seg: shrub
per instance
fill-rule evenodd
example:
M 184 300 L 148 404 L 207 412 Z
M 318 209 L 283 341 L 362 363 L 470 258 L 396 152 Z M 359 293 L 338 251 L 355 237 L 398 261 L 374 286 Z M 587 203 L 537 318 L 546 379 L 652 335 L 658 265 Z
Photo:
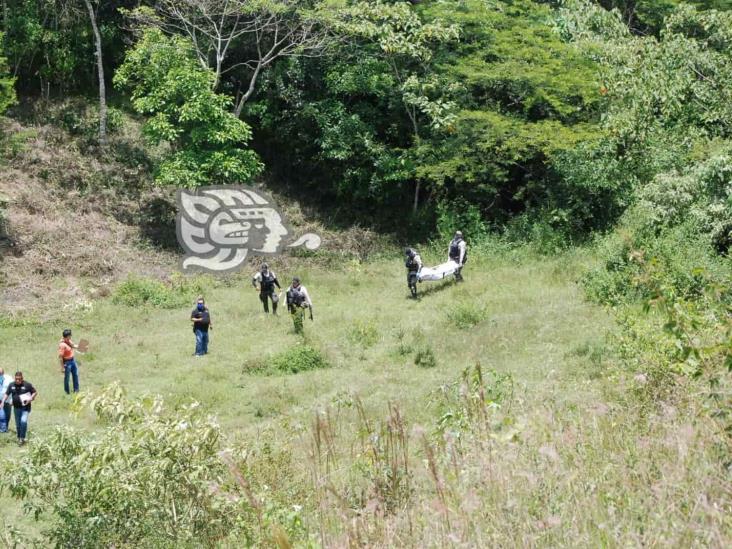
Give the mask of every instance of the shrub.
M 72 136 L 80 137 L 87 144 L 96 143 L 98 139 L 99 123 L 98 105 L 90 105 L 85 99 L 75 99 L 63 102 L 57 109 L 51 109 L 50 116 L 51 122 L 65 130 Z M 108 107 L 107 114 L 107 129 L 109 134 L 114 134 L 123 126 L 124 118 L 122 111 L 113 107 Z
M 239 489 L 219 455 L 223 448 L 220 428 L 211 417 L 204 415 L 196 404 L 166 411 L 160 399 L 143 399 L 127 400 L 119 386 L 113 386 L 100 395 L 83 401 L 84 406 L 92 409 L 108 427 L 88 435 L 83 435 L 68 427 L 57 428 L 52 434 L 35 442 L 18 466 L 7 470 L 2 481 L 13 497 L 24 500 L 26 511 L 38 518 L 43 513 L 50 545 L 60 547 L 134 547 L 211 546 L 227 538 L 252 511 L 241 504 Z
M 161 281 L 143 278 L 130 278 L 117 287 L 113 295 L 113 303 L 134 306 L 142 304 L 169 309 L 182 307 L 193 302 L 198 294 L 203 294 L 204 278 L 187 279 L 181 276 L 176 276 L 167 284 Z
M 299 372 L 325 368 L 329 367 L 330 365 L 327 359 L 318 349 L 306 344 L 298 344 L 283 352 L 274 356 L 270 362 L 269 368 L 277 372 L 294 374 Z
M 433 398 L 437 405 L 438 418 L 437 425 L 437 432 L 443 434 L 447 431 L 458 433 L 465 433 L 483 432 L 489 426 L 494 432 L 510 425 L 505 419 L 502 424 L 488 425 L 492 420 L 497 419 L 494 412 L 506 407 L 510 407 L 513 397 L 513 377 L 509 374 L 498 373 L 494 370 L 483 370 L 479 363 L 464 370 L 459 380 L 442 386 L 434 393 Z
M 476 304 L 472 301 L 468 301 L 456 305 L 447 312 L 448 320 L 457 327 L 463 329 L 473 327 L 486 319 L 488 314 L 485 306 Z
M 379 338 L 379 332 L 375 322 L 373 320 L 367 321 L 357 320 L 351 327 L 348 332 L 347 337 L 350 342 L 355 345 L 359 345 L 365 348 L 369 348 L 378 342 Z
M 437 208 L 437 226 L 438 234 L 444 239 L 451 239 L 457 230 L 461 230 L 466 238 L 473 242 L 479 241 L 487 237 L 489 231 L 487 226 L 483 220 L 481 213 L 478 207 L 462 199 L 457 199 L 446 202 L 441 202 Z
M 416 351 L 414 361 L 414 365 L 424 368 L 432 368 L 437 366 L 437 361 L 433 351 L 431 347 L 427 346 L 423 346 Z

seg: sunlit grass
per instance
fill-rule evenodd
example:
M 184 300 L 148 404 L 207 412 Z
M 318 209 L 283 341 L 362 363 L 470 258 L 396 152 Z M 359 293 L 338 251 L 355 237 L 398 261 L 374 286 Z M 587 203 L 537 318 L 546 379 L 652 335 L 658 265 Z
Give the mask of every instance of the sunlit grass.
M 118 379 L 131 396 L 160 392 L 171 405 L 195 399 L 217 418 L 229 436 L 255 448 L 264 442 L 291 459 L 287 490 L 311 492 L 310 433 L 315 410 L 351 409 L 354 401 L 374 423 L 395 413 L 388 406 L 397 406 L 401 419 L 432 434 L 438 419 L 434 402 L 436 389 L 460 378 L 461 371 L 476 364 L 513 377 L 513 396 L 499 415 L 507 422 L 493 438 L 467 440 L 453 467 L 435 456 L 435 474 L 421 464 L 427 459 L 418 436 L 408 429 L 415 495 L 410 499 L 399 491 L 398 505 L 411 504 L 406 511 L 387 517 L 366 519 L 361 542 L 373 545 L 511 545 L 629 546 L 648 542 L 677 545 L 698 541 L 714 546 L 724 538 L 725 515 L 714 510 L 724 489 L 716 480 L 706 424 L 679 431 L 680 410 L 672 421 L 653 420 L 641 425 L 619 390 L 622 385 L 603 337 L 612 324 L 603 310 L 586 302 L 575 282 L 588 258 L 579 253 L 548 259 L 504 255 L 472 257 L 463 282 L 422 283 L 419 300 L 410 300 L 399 259 L 328 269 L 303 266 L 291 274 L 273 264 L 282 279 L 298 273 L 314 298 L 314 321 L 306 320 L 304 341 L 294 333 L 288 314 L 264 315 L 245 275 L 235 284 L 212 287 L 205 292 L 214 323 L 208 357 L 195 358 L 187 307 L 172 310 L 98 302 L 92 311 L 69 321 L 3 328 L 0 349 L 8 371 L 20 368 L 40 392 L 30 420 L 31 444 L 59 424 L 73 424 L 83 429 L 96 429 L 88 418 L 71 414 L 72 398 L 64 395 L 54 351 L 62 328 L 70 325 L 76 338 L 89 339 L 92 351 L 81 359 L 81 389 L 94 392 Z M 313 537 L 321 526 L 323 543 L 337 545 L 351 535 L 343 524 L 350 512 L 334 500 L 332 513 L 327 516 L 305 509 Z M 363 427 L 346 413 L 336 429 L 343 446 L 341 473 L 330 480 L 336 485 L 350 482 L 359 459 L 349 452 Z M 434 474 L 443 475 L 445 515 L 435 505 Z M 25 452 L 12 445 L 11 434 L 0 445 L 13 460 Z M 3 500 L 12 510 L 6 520 L 16 520 L 21 512 L 16 503 Z M 693 491 L 704 491 L 706 507 L 699 508 Z M 303 365 L 288 370 L 282 361 L 289 356 Z M 692 529 L 705 524 L 710 527 L 708 535 Z M 38 531 L 29 517 L 20 521 Z M 663 515 L 673 520 L 665 531 Z

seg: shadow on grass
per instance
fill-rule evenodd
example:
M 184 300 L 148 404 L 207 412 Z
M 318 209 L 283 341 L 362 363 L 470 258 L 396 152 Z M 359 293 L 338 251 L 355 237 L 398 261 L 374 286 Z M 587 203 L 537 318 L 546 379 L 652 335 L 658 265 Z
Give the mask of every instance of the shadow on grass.
M 419 301 L 424 297 L 429 297 L 429 296 L 453 287 L 457 285 L 455 279 L 444 281 L 440 281 L 436 283 L 428 283 L 432 285 L 425 287 L 423 282 L 418 288 L 418 293 L 416 299 L 409 295 L 404 299 L 411 300 L 415 299 Z

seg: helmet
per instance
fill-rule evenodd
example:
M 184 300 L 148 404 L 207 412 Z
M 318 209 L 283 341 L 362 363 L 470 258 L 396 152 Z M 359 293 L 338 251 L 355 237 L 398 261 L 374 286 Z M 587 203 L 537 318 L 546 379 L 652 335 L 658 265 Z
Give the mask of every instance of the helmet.
M 267 263 L 263 263 L 261 266 L 261 271 L 265 271 L 269 269 L 269 267 Z
M 461 237 L 463 237 L 463 233 L 459 230 L 455 232 L 455 237 L 463 238 Z
M 300 284 L 300 278 L 296 276 L 297 277 L 293 277 L 292 282 L 294 284 Z
M 67 338 L 71 336 L 72 334 L 71 330 L 69 329 L 64 329 L 62 333 L 62 337 Z
M 414 251 L 410 248 L 406 248 L 405 251 L 405 255 L 409 256 L 411 257 L 414 253 Z

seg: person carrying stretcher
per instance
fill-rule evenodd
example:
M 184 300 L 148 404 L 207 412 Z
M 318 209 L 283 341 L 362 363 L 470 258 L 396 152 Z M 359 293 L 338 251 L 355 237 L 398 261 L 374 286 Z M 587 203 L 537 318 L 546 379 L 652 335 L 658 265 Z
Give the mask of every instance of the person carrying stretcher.
M 423 267 L 420 255 L 413 248 L 406 248 L 405 253 L 406 259 L 405 266 L 407 270 L 407 283 L 413 298 L 417 298 L 417 283 L 419 280 L 419 273 Z
M 461 272 L 464 265 L 467 260 L 467 245 L 464 239 L 461 231 L 456 231 L 454 237 L 449 245 L 448 252 L 448 257 L 450 261 L 454 261 L 458 266 L 454 273 L 456 281 L 464 281 Z

